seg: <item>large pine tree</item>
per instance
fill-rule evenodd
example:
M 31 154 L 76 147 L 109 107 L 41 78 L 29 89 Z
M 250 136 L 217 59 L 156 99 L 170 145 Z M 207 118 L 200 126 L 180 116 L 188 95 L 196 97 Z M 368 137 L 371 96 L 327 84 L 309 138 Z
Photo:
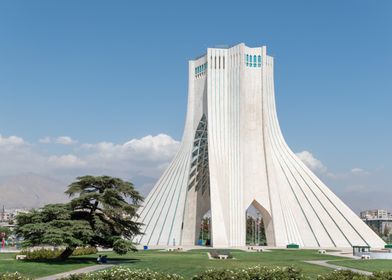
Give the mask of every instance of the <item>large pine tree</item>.
M 130 240 L 136 235 L 141 234 L 140 229 L 141 224 L 136 222 L 137 210 L 142 200 L 141 196 L 134 188 L 133 184 L 120 179 L 107 176 L 82 176 L 68 186 L 66 192 L 72 199 L 68 204 L 61 204 L 47 205 L 42 208 L 26 214 L 18 214 L 16 233 L 24 237 L 26 246 L 49 245 L 61 245 L 67 247 L 59 258 L 68 258 L 77 246 L 83 246 L 87 245 L 94 246 L 111 247 L 118 253 L 122 254 L 135 249 Z

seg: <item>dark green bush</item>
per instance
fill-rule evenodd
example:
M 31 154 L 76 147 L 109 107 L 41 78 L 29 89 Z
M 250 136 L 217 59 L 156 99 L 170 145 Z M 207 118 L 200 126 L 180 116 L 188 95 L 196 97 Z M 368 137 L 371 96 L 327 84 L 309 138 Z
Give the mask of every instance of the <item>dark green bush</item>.
M 16 272 L 14 273 L 0 273 L 0 280 L 29 280 L 29 278 L 27 278 Z
M 318 277 L 318 280 L 392 280 L 392 271 L 380 272 L 375 272 L 372 276 L 368 276 L 356 273 L 349 270 L 338 270 Z
M 231 280 L 235 279 L 242 280 L 267 280 L 274 279 L 279 280 L 300 280 L 305 279 L 299 270 L 292 267 L 271 267 L 257 266 L 253 267 L 244 269 L 222 270 L 208 270 L 192 278 L 194 280 Z
M 26 259 L 31 260 L 43 260 L 54 259 L 58 257 L 61 253 L 64 250 L 56 249 L 53 250 L 49 249 L 37 249 L 35 250 L 22 251 L 21 253 L 22 255 L 26 255 Z
M 350 270 L 337 270 L 332 272 L 318 277 L 317 279 L 320 280 L 369 280 L 370 278 L 368 276 L 353 272 Z
M 120 255 L 124 255 L 131 251 L 136 251 L 136 249 L 130 241 L 122 239 L 117 239 L 113 244 L 113 251 Z
M 98 252 L 97 248 L 89 246 L 90 247 L 80 247 L 76 248 L 72 254 L 72 256 L 76 256 L 87 255 L 96 254 Z
M 30 250 L 26 250 L 21 252 L 22 255 L 26 255 L 26 259 L 31 260 L 45 260 L 54 259 L 60 256 L 60 254 L 65 250 L 63 249 L 47 249 L 41 248 L 43 249 Z M 99 251 L 94 247 L 77 247 L 72 254 L 73 256 L 77 256 L 93 254 L 97 253 Z
M 76 275 L 72 275 L 66 278 L 62 278 L 61 280 L 184 280 L 184 278 L 175 274 L 170 274 L 157 272 L 153 272 L 148 270 L 144 270 L 125 268 L 120 266 L 110 269 L 92 273 L 82 274 Z
M 65 278 L 61 278 L 60 280 L 86 280 L 88 279 L 88 275 L 86 274 L 73 274 Z
M 392 271 L 385 271 L 387 272 L 380 271 L 382 272 L 375 272 L 374 275 L 369 278 L 371 280 L 392 280 Z M 392 270 L 392 266 L 391 269 Z

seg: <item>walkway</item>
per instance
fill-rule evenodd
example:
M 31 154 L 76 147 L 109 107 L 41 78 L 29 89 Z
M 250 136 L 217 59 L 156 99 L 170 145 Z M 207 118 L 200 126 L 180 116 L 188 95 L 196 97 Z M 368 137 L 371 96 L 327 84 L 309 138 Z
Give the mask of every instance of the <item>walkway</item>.
M 365 275 L 372 275 L 372 272 L 360 270 L 352 268 L 335 265 L 328 263 L 328 260 L 319 260 L 315 261 L 304 261 L 307 263 L 322 266 L 333 269 L 338 270 L 350 270 L 357 273 Z
M 90 266 L 83 268 L 66 272 L 48 276 L 40 278 L 37 278 L 37 280 L 53 280 L 60 279 L 66 277 L 67 277 L 73 274 L 88 273 L 106 269 L 115 266 L 112 264 L 103 264 L 99 265 L 96 265 Z

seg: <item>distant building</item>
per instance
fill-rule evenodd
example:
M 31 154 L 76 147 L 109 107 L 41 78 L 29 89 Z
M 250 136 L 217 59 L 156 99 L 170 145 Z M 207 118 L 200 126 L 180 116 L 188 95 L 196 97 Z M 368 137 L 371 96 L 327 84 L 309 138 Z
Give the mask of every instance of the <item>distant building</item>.
M 392 234 L 392 213 L 391 213 L 384 209 L 376 209 L 374 210 L 367 210 L 360 212 L 360 218 L 370 227 L 378 234 L 381 236 L 387 236 L 391 234 Z
M 4 205 L 0 211 L 0 223 L 8 223 L 14 220 L 16 217 L 18 213 L 26 213 L 29 211 L 26 209 L 6 209 Z
M 7 222 L 11 220 L 13 220 L 14 216 L 13 213 L 10 212 L 5 210 L 5 207 L 3 206 L 1 211 L 0 212 L 0 222 Z

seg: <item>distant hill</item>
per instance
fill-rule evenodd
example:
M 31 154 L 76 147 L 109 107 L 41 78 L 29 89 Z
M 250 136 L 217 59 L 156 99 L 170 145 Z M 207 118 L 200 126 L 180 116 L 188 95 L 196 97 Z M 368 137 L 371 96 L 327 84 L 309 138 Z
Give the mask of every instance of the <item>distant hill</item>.
M 4 177 L 0 177 L 0 210 L 4 205 L 6 209 L 15 208 L 36 208 L 51 203 L 59 203 L 67 201 L 68 197 L 64 193 L 70 181 L 65 183 L 55 179 L 35 174 L 30 173 L 28 174 L 24 174 Z M 155 178 L 144 176 L 136 176 L 130 179 L 142 196 L 146 197 L 155 183 L 157 179 Z
M 5 208 L 36 208 L 48 203 L 57 203 L 67 201 L 67 196 L 64 194 L 67 184 L 48 177 L 32 174 L 23 174 L 21 175 L 11 176 L 0 178 L 0 207 L 5 206 Z

